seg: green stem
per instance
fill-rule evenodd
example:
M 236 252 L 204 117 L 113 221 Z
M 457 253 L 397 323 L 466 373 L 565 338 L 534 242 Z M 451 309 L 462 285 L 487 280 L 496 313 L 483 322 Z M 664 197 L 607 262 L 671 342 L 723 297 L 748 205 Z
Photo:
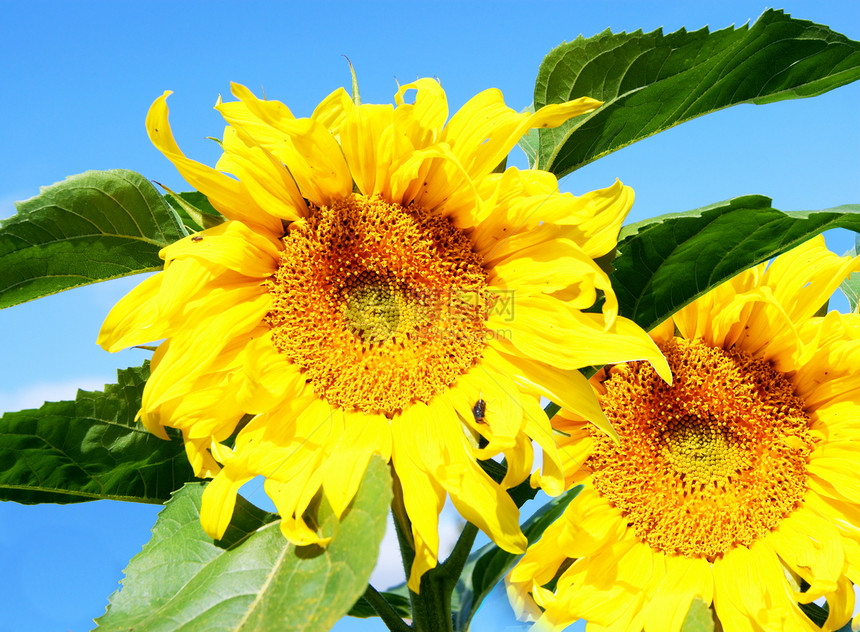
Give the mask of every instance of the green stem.
M 368 585 L 363 597 L 368 601 L 385 625 L 393 632 L 412 632 L 412 628 L 404 622 L 380 593 L 373 587 L 373 586 Z
M 460 576 L 472 550 L 475 539 L 479 531 L 477 527 L 471 523 L 467 522 L 456 543 L 449 556 L 441 566 L 444 575 L 452 592 L 460 578 Z
M 403 494 L 401 485 L 395 470 L 392 466 L 391 470 L 393 481 L 393 489 L 392 512 L 403 566 L 407 581 L 409 577 L 414 558 L 414 544 L 412 540 L 411 527 L 403 500 Z
M 420 587 L 420 593 L 414 593 L 410 590 L 410 597 L 412 601 L 413 617 L 413 624 L 416 632 L 453 632 L 453 620 L 451 611 L 450 592 L 446 590 L 443 583 L 433 576 L 432 571 L 429 571 L 422 576 Z

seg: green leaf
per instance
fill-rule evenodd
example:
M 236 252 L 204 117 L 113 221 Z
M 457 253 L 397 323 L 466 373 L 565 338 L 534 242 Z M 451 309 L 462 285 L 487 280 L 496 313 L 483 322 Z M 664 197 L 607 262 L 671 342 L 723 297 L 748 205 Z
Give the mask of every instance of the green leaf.
M 134 420 L 140 406 L 142 390 L 149 373 L 148 363 L 140 367 L 118 371 L 118 384 L 106 385 L 104 392 L 78 391 L 75 401 L 47 402 L 40 409 L 6 413 L 0 420 L 0 500 L 10 500 L 26 504 L 45 503 L 69 503 L 100 499 L 111 499 L 161 504 L 185 482 L 194 479 L 182 442 L 177 433 L 168 441 L 157 438 Z
M 215 542 L 201 530 L 199 515 L 204 484 L 191 484 L 176 493 L 159 516 L 150 542 L 130 561 L 121 590 L 112 595 L 106 614 L 96 621 L 101 631 L 145 630 L 153 632 L 204 630 L 208 632 L 266 630 L 316 632 L 328 631 L 362 595 L 377 558 L 392 494 L 390 475 L 386 464 L 377 457 L 372 459 L 354 500 L 339 522 L 324 499 L 320 504 L 319 521 L 321 533 L 332 538 L 325 549 L 316 546 L 294 547 L 281 534 L 278 521 L 241 503 L 241 511 L 246 514 L 241 527 L 236 526 L 229 542 Z
M 841 284 L 840 288 L 843 293 L 848 299 L 851 313 L 860 313 L 860 272 L 851 273 Z M 855 247 L 845 254 L 853 257 L 857 256 L 860 251 L 860 233 L 855 238 Z
M 612 34 L 609 30 L 587 39 L 581 36 L 552 50 L 540 65 L 533 102 L 536 108 L 585 96 L 601 100 L 605 104 L 593 112 L 576 117 L 555 129 L 541 129 L 537 166 L 561 177 L 600 157 L 666 129 L 699 116 L 740 103 L 766 104 L 782 100 L 815 96 L 860 78 L 860 44 L 824 26 L 792 18 L 781 11 L 767 10 L 751 27 L 727 28 L 710 34 L 707 27 L 694 32 L 683 30 L 664 36 L 661 31 Z
M 827 229 L 836 228 L 860 230 L 860 205 L 847 205 L 819 211 L 782 212 L 771 207 L 769 198 L 762 196 L 744 196 L 683 213 L 665 215 L 622 228 L 617 248 L 619 253 L 613 264 L 615 268 L 610 277 L 619 301 L 619 313 L 649 330 L 698 297 L 744 270 L 785 252 Z
M 860 313 L 860 272 L 851 273 L 841 284 L 840 288 L 847 298 L 849 302 L 850 311 L 855 314 Z
M 715 626 L 713 612 L 709 606 L 705 602 L 698 598 L 692 601 L 686 617 L 681 627 L 681 632 L 714 632 Z
M 125 170 L 87 171 L 42 189 L 38 196 L 16 204 L 18 214 L 0 222 L 0 309 L 86 284 L 161 269 L 163 263 L 158 256 L 159 249 L 183 237 L 179 219 L 149 181 L 139 174 Z
M 493 544 L 488 544 L 469 556 L 455 590 L 452 601 L 455 631 L 463 631 L 468 629 L 470 622 L 485 598 L 513 567 L 522 556 L 506 552 Z M 581 490 L 581 486 L 577 486 L 552 499 L 532 515 L 522 526 L 522 531 L 526 536 L 530 545 L 540 539 L 547 527 L 558 519 L 570 503 Z
M 400 616 L 405 619 L 411 618 L 412 614 L 410 600 L 403 590 L 404 594 L 400 594 L 392 592 L 384 592 L 380 593 L 391 606 L 394 611 Z M 370 618 L 379 616 L 367 600 L 362 596 L 349 611 L 348 616 L 359 618 Z

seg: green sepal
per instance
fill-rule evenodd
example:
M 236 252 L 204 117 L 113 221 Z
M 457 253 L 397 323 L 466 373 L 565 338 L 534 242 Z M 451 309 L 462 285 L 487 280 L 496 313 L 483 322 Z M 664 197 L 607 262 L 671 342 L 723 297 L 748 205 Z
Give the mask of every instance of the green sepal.
M 199 192 L 195 191 L 176 193 L 164 185 L 156 183 L 167 191 L 164 197 L 181 219 L 184 235 L 207 229 L 224 223 L 226 219 L 213 207 L 206 196 Z

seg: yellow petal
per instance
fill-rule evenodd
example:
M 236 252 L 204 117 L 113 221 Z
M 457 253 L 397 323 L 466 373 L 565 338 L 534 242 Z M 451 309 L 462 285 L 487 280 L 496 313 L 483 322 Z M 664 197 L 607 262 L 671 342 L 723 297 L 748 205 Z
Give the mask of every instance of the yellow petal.
M 405 136 L 413 149 L 423 149 L 436 141 L 448 116 L 448 109 L 446 96 L 437 80 L 422 78 L 414 82 L 400 86 L 395 96 L 395 125 L 398 136 Z M 403 95 L 412 90 L 416 90 L 416 95 L 413 103 L 406 103 Z
M 214 360 L 222 349 L 235 338 L 249 332 L 260 323 L 268 310 L 272 297 L 254 286 L 235 290 L 214 291 L 209 306 L 212 311 L 198 321 L 195 328 L 189 328 L 181 339 L 174 337 L 163 361 L 151 374 L 146 387 L 151 398 L 149 406 L 154 408 L 161 401 L 182 390 L 182 383 L 188 375 L 198 373 Z
M 326 496 L 336 516 L 340 518 L 353 498 L 360 484 L 370 458 L 375 453 L 387 460 L 391 452 L 391 434 L 387 419 L 381 415 L 369 415 L 358 413 L 345 413 L 341 410 L 338 414 L 343 415 L 343 434 L 329 455 L 323 468 L 322 486 Z
M 243 380 L 236 397 L 237 401 L 247 413 L 255 414 L 272 410 L 284 401 L 298 397 L 305 390 L 306 384 L 300 369 L 290 361 L 274 347 L 271 330 L 261 336 L 254 338 L 245 346 L 240 364 L 240 369 Z
M 394 119 L 394 110 L 391 105 L 381 105 L 369 104 L 353 108 L 345 117 L 341 127 L 340 142 L 354 181 L 361 192 L 368 196 L 383 192 L 387 182 L 387 172 L 392 166 L 392 160 L 390 136 L 386 132 L 392 127 Z
M 231 93 L 240 101 L 224 103 L 220 101 L 215 107 L 229 123 L 245 131 L 261 143 L 276 142 L 278 138 L 277 132 L 283 133 L 287 129 L 285 125 L 295 120 L 294 116 L 287 106 L 280 101 L 260 100 L 246 87 L 237 83 L 231 83 Z
M 446 145 L 440 144 L 427 149 L 414 152 L 408 159 L 404 160 L 391 176 L 390 184 L 392 201 L 407 207 L 413 203 L 428 212 L 435 213 L 451 218 L 455 225 L 462 229 L 468 228 L 474 224 L 476 209 L 479 205 L 477 192 L 473 182 Z
M 276 245 L 269 239 L 255 232 L 242 223 L 235 221 L 228 221 L 209 229 L 182 239 L 161 250 L 160 255 L 168 261 L 191 257 L 215 263 L 250 277 L 267 277 L 273 274 L 277 268 L 280 253 Z
M 608 301 L 612 302 L 617 314 L 617 301 L 607 275 L 582 250 L 577 243 L 569 239 L 555 239 L 525 248 L 512 255 L 499 260 L 492 268 L 489 285 L 503 289 L 513 289 L 526 294 L 541 292 L 548 294 L 574 287 L 577 291 L 569 302 L 578 309 L 585 309 L 592 306 L 596 299 L 596 288 L 604 291 Z
M 492 366 L 482 363 L 460 377 L 456 387 L 447 394 L 447 399 L 465 422 L 487 439 L 488 443 L 484 449 L 485 455 L 478 457 L 483 459 L 490 458 L 502 450 L 515 445 L 517 436 L 521 433 L 525 425 L 524 411 L 517 387 L 506 374 L 495 370 Z M 483 410 L 480 421 L 476 421 L 474 411 L 480 399 Z
M 501 548 L 512 553 L 523 553 L 528 543 L 519 526 L 519 511 L 505 490 L 484 472 L 471 457 L 457 417 L 443 402 L 436 400 L 427 408 L 413 416 L 413 420 L 424 427 L 424 432 L 412 430 L 420 437 L 436 434 L 443 447 L 443 458 L 439 461 L 425 460 L 425 467 L 433 469 L 435 475 L 450 496 L 453 503 L 463 517 L 482 529 Z
M 416 442 L 410 430 L 412 420 L 416 417 L 414 409 L 426 405 L 416 404 L 394 418 L 391 423 L 392 439 L 392 460 L 403 491 L 403 500 L 412 528 L 412 534 L 415 547 L 415 559 L 407 584 L 412 591 L 418 592 L 420 584 L 420 577 L 428 570 L 436 566 L 439 542 L 438 533 L 438 517 L 445 502 L 445 491 L 432 475 L 424 470 L 424 460 L 420 454 L 421 446 L 420 440 Z
M 212 538 L 219 539 L 223 536 L 231 520 L 236 501 L 236 497 L 239 489 L 243 484 L 252 478 L 251 476 L 242 476 L 235 478 L 231 471 L 224 469 L 206 486 L 201 501 L 200 518 L 203 529 Z
M 272 500 L 282 518 L 280 524 L 281 531 L 288 540 L 299 546 L 315 545 L 326 545 L 331 537 L 323 537 L 312 528 L 304 519 L 304 514 L 320 487 L 321 471 L 320 467 L 321 455 L 317 455 L 316 460 L 309 461 L 301 474 L 296 475 L 286 482 L 269 478 L 265 483 L 265 491 Z
M 801 509 L 783 520 L 769 536 L 770 543 L 785 563 L 807 581 L 811 585 L 803 595 L 796 595 L 797 602 L 808 603 L 837 590 L 839 579 L 843 573 L 844 554 L 839 533 L 829 522 L 818 517 L 814 512 Z
M 236 128 L 228 126 L 225 130 L 221 145 L 224 152 L 215 166 L 219 171 L 234 174 L 244 186 L 248 194 L 258 206 L 277 218 L 288 221 L 292 221 L 307 214 L 307 206 L 294 180 L 283 164 L 248 135 L 242 133 Z
M 312 114 L 312 118 L 319 122 L 321 125 L 330 130 L 332 134 L 336 137 L 341 134 L 341 127 L 345 119 L 352 112 L 355 107 L 351 97 L 343 88 L 338 88 L 321 101 Z
M 499 332 L 510 332 L 510 334 L 492 339 L 490 343 L 503 352 L 510 353 L 516 348 L 516 354 L 566 369 L 570 369 L 636 360 L 648 360 L 664 380 L 671 383 L 671 372 L 665 359 L 651 339 L 632 321 L 619 317 L 607 328 L 603 314 L 583 313 L 558 300 L 548 296 L 529 296 L 516 300 L 516 316 L 508 322 L 492 313 L 487 322 L 489 329 Z
M 319 206 L 330 205 L 333 201 L 344 198 L 352 192 L 352 178 L 342 152 L 340 146 L 328 130 L 314 119 L 298 119 L 286 125 L 289 143 L 284 145 L 276 155 L 285 162 L 303 195 Z
M 263 229 L 275 233 L 280 230 L 280 221 L 258 206 L 249 194 L 242 183 L 205 165 L 187 158 L 179 148 L 174 139 L 169 125 L 166 99 L 172 92 L 167 91 L 152 104 L 146 118 L 146 125 L 150 140 L 175 166 L 190 185 L 205 195 L 216 209 L 229 219 L 235 219 L 258 225 Z
M 480 252 L 487 262 L 491 262 L 496 258 L 507 254 L 499 251 L 513 235 L 526 234 L 537 227 L 543 219 L 542 211 L 545 205 L 554 203 L 563 196 L 559 193 L 557 179 L 551 173 L 532 170 L 522 171 L 512 166 L 500 174 L 491 173 L 475 181 L 480 200 L 484 201 L 476 215 L 476 224 L 471 236 L 476 251 Z
M 512 376 L 519 385 L 539 394 L 562 407 L 590 421 L 611 436 L 617 436 L 608 421 L 588 380 L 577 370 L 561 370 L 547 363 L 526 359 L 501 352 L 489 345 L 484 355 L 489 363 L 503 369 L 507 374 Z
M 576 240 L 591 258 L 597 258 L 607 254 L 615 248 L 622 223 L 631 209 L 635 197 L 633 189 L 617 181 L 610 187 L 589 192 L 568 202 L 570 208 L 564 209 L 559 205 L 553 205 L 544 217 L 544 221 L 576 228 L 579 233 Z
M 138 285 L 113 307 L 104 321 L 96 342 L 107 351 L 114 352 L 130 346 L 154 341 L 165 338 L 169 330 L 167 319 L 159 318 L 156 299 L 160 291 L 163 277 L 160 273 L 146 279 Z
M 774 260 L 768 267 L 763 281 L 773 288 L 774 294 L 778 302 L 783 305 L 792 321 L 797 322 L 811 317 L 828 299 L 847 275 L 860 268 L 860 258 L 840 257 L 827 249 L 823 235 L 818 235 Z
M 572 117 L 592 110 L 599 106 L 600 102 L 586 97 L 562 104 L 549 105 L 534 113 L 518 113 L 505 105 L 501 92 L 496 89 L 490 89 L 480 93 L 468 101 L 448 122 L 441 140 L 450 144 L 454 152 L 472 178 L 479 177 L 492 171 L 511 150 L 525 133 L 532 128 L 547 128 L 556 127 Z
M 239 103 L 221 103 L 216 107 L 229 123 L 247 134 L 261 147 L 284 163 L 297 184 L 302 195 L 318 206 L 329 205 L 333 200 L 345 197 L 352 191 L 352 178 L 338 143 L 324 123 L 327 117 L 295 119 L 286 107 L 275 101 L 260 101 L 246 88 L 233 83 L 233 93 L 240 99 Z

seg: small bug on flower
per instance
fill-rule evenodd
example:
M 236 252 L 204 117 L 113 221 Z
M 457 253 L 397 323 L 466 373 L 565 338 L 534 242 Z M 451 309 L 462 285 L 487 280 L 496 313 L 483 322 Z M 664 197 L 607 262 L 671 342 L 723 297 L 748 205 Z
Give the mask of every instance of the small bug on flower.
M 484 423 L 484 420 L 486 412 L 486 403 L 483 399 L 479 399 L 475 404 L 472 409 L 473 414 L 477 423 Z

